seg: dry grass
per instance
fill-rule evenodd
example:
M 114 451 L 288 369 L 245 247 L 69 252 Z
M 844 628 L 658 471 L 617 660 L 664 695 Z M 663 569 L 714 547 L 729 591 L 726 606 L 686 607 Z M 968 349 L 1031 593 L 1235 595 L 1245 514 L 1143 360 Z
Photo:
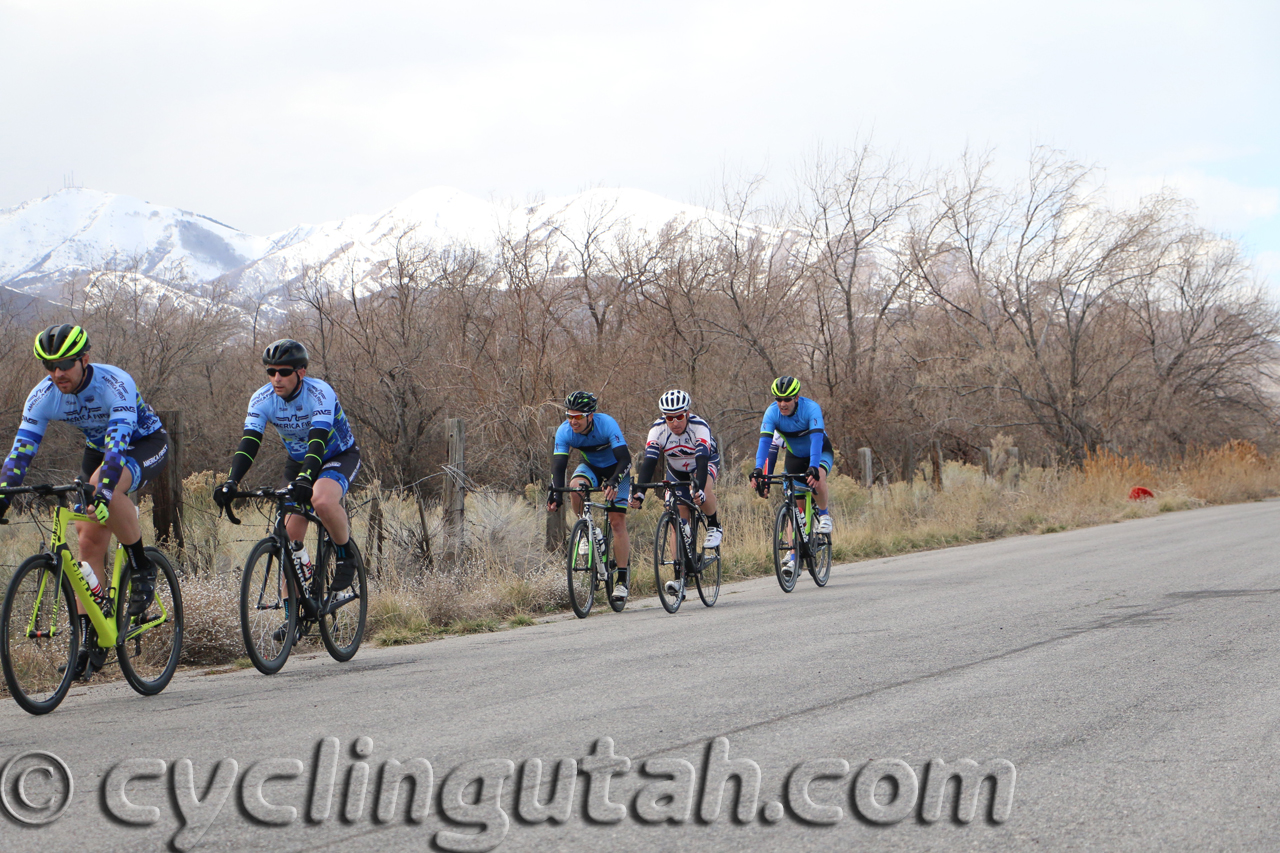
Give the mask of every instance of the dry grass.
M 831 509 L 835 517 L 834 556 L 839 561 L 866 559 L 1026 533 L 1045 533 L 1206 505 L 1252 500 L 1280 494 L 1280 467 L 1245 442 L 1235 443 L 1194 452 L 1175 464 L 1155 466 L 1105 451 L 1089 458 L 1080 469 L 1023 469 L 1016 486 L 1008 472 L 1001 481 L 985 478 L 979 468 L 949 462 L 944 468 L 945 491 L 935 493 L 925 481 L 878 486 L 869 493 L 845 475 L 830 480 Z M 539 617 L 568 609 L 562 556 L 544 551 L 545 512 L 540 508 L 542 488 L 532 485 L 523 496 L 481 489 L 468 495 L 466 544 L 458 558 L 445 562 L 440 511 L 434 507 L 421 514 L 412 497 L 382 494 L 385 537 L 381 557 L 369 535 L 368 491 L 352 495 L 353 529 L 369 563 L 370 601 L 365 641 L 387 646 L 421 642 L 449 634 L 477 633 L 534 624 Z M 182 586 L 186 622 L 182 663 L 202 666 L 239 665 L 243 658 L 237 610 L 240 570 L 252 545 L 267 532 L 269 520 L 257 510 L 244 508 L 241 528 L 217 517 L 210 496 L 215 477 L 206 473 L 186 480 L 187 549 L 173 562 L 186 570 Z M 738 471 L 728 471 L 720 490 L 720 516 L 726 531 L 723 568 L 726 581 L 772 573 L 771 530 L 777 502 L 757 499 Z M 653 595 L 652 541 L 662 505 L 651 498 L 643 510 L 629 514 L 632 549 L 632 589 L 635 596 Z M 8 526 L 0 537 L 0 562 L 11 568 L 41 545 L 39 527 L 31 523 Z M 1137 502 L 1126 499 L 1132 486 L 1151 488 L 1156 498 Z M 314 631 L 302 650 L 318 650 Z

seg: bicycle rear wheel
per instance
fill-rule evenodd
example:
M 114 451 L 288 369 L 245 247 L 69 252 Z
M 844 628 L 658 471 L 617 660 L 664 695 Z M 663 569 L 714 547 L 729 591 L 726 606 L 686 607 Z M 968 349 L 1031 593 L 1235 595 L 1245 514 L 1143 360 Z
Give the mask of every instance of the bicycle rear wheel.
M 242 633 L 248 655 L 255 668 L 268 675 L 278 672 L 287 660 L 294 642 L 297 628 L 298 607 L 286 606 L 290 592 L 297 599 L 291 572 L 283 564 L 284 555 L 280 543 L 271 536 L 256 544 L 245 565 L 240 594 L 240 617 Z
M 811 536 L 809 543 L 811 554 L 807 557 L 809 573 L 818 587 L 825 587 L 829 579 L 832 561 L 831 534 L 816 533 Z
M 48 713 L 58 706 L 70 687 L 80 640 L 74 595 L 70 581 L 62 575 L 51 555 L 42 554 L 29 557 L 15 571 L 8 586 L 0 613 L 0 662 L 9 693 L 24 711 L 36 715 Z
M 654 567 L 657 592 L 663 607 L 669 613 L 677 613 L 684 596 L 684 590 L 680 566 L 682 549 L 678 540 L 681 534 L 678 522 L 672 512 L 665 512 L 658 522 L 654 543 Z M 667 583 L 674 583 L 678 589 L 674 592 L 667 589 Z
M 774 527 L 773 544 L 775 573 L 780 586 L 784 592 L 790 593 L 795 587 L 797 574 L 799 567 L 797 558 L 790 563 L 790 576 L 783 570 L 788 564 L 788 558 L 793 558 L 793 552 L 797 549 L 799 537 L 795 528 L 794 515 L 789 504 L 784 501 L 778 508 Z
M 126 570 L 117 593 L 117 656 L 123 674 L 133 689 L 142 695 L 156 695 L 169 684 L 179 662 L 183 633 L 183 616 L 181 596 L 177 573 L 165 555 L 154 547 L 145 547 L 145 551 L 156 569 L 155 600 L 141 616 L 129 616 L 128 611 L 131 582 L 130 574 Z
M 332 658 L 339 661 L 350 661 L 360 646 L 366 621 L 368 600 L 366 567 L 357 549 L 357 570 L 350 587 L 338 592 L 329 592 L 337 562 L 334 553 L 334 547 L 327 534 L 323 534 L 318 545 L 315 572 L 323 581 L 319 626 L 322 642 Z M 354 536 L 349 541 L 347 547 L 355 550 Z
M 570 603 L 577 618 L 587 618 L 593 606 L 595 585 L 595 569 L 594 550 L 586 521 L 580 519 L 575 525 L 570 536 L 567 563 L 567 580 Z
M 706 607 L 712 607 L 717 601 L 721 585 L 721 559 L 720 546 L 710 549 L 703 548 L 699 553 L 700 569 L 695 576 L 699 596 Z

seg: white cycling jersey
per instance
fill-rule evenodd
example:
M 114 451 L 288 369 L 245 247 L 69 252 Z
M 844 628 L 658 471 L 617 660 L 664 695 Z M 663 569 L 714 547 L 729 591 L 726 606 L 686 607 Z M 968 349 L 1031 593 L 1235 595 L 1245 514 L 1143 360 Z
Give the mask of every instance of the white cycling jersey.
M 674 471 L 689 473 L 697 468 L 696 458 L 700 446 L 713 464 L 718 463 L 718 449 L 707 422 L 690 412 L 684 433 L 676 434 L 670 429 L 663 417 L 657 418 L 652 425 L 646 441 L 645 456 L 654 459 L 665 456 L 667 465 Z

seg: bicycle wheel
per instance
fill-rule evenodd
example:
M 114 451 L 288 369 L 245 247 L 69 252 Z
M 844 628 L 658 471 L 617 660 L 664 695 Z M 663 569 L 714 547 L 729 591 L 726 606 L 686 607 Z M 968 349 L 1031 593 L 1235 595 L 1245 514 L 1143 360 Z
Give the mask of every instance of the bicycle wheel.
M 183 633 L 183 618 L 182 603 L 177 573 L 165 555 L 156 548 L 146 546 L 145 551 L 156 569 L 155 600 L 141 616 L 128 615 L 131 579 L 127 570 L 122 578 L 116 601 L 118 630 L 117 657 L 126 680 L 141 695 L 156 695 L 169 684 L 179 662 Z
M 323 577 L 319 626 L 322 642 L 332 658 L 339 661 L 348 661 L 356 654 L 361 642 L 366 621 L 368 601 L 366 567 L 357 549 L 357 570 L 350 587 L 338 592 L 329 592 L 337 562 L 334 553 L 334 545 L 325 533 L 320 537 L 315 566 L 316 577 Z M 353 536 L 346 547 L 356 549 Z
M 79 644 L 79 625 L 71 583 L 57 569 L 52 555 L 40 554 L 28 558 L 15 571 L 8 586 L 0 613 L 0 662 L 9 693 L 24 710 L 35 715 L 48 713 L 59 705 L 71 685 Z
M 784 566 L 798 545 L 798 537 L 796 533 L 794 515 L 789 504 L 784 501 L 778 508 L 774 527 L 773 544 L 775 573 L 780 586 L 784 592 L 790 593 L 795 587 L 798 566 L 792 563 L 789 578 L 784 573 Z
M 594 603 L 595 578 L 595 569 L 593 557 L 593 549 L 586 520 L 580 520 L 575 524 L 570 537 L 567 564 L 567 579 L 570 602 L 577 618 L 587 618 Z
M 829 534 L 816 533 L 811 535 L 809 543 L 810 555 L 806 557 L 809 573 L 818 587 L 824 587 L 829 579 L 832 559 L 831 538 Z
M 616 612 L 622 612 L 629 598 L 615 599 L 613 594 L 620 573 L 613 558 L 612 526 L 606 512 L 605 529 L 605 553 L 599 556 L 605 566 L 605 579 L 606 597 L 612 610 Z M 629 574 L 627 588 L 629 594 L 633 583 L 628 566 Z
M 287 590 L 292 591 L 294 586 L 291 574 L 282 563 L 283 553 L 280 543 L 272 537 L 267 537 L 256 544 L 246 563 L 242 579 L 240 598 L 240 622 L 247 653 L 254 666 L 261 672 L 269 675 L 279 671 L 287 659 L 294 643 L 297 626 L 297 607 L 287 606 Z
M 678 538 L 681 534 L 676 517 L 670 512 L 664 512 L 658 523 L 654 541 L 654 567 L 657 592 L 663 607 L 669 613 L 676 613 L 683 599 L 684 590 L 681 581 L 680 563 L 682 550 Z M 674 593 L 667 589 L 667 583 L 674 583 L 679 587 L 679 591 Z
M 721 585 L 721 559 L 720 546 L 710 549 L 702 548 L 699 553 L 699 570 L 695 576 L 695 580 L 700 598 L 706 607 L 712 607 L 717 601 Z

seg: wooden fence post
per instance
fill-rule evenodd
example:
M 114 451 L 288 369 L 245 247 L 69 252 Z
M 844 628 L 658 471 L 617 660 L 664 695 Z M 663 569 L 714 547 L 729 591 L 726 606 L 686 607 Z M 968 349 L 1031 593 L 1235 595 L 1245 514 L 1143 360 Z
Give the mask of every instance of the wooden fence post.
M 982 468 L 984 476 L 984 482 L 991 479 L 995 473 L 993 467 L 993 454 L 992 449 L 988 447 L 980 448 L 982 463 Z
M 941 441 L 937 439 L 933 439 L 930 444 L 930 458 L 932 470 L 932 484 L 935 491 L 940 491 L 943 489 L 942 466 L 943 459 Z
M 545 546 L 547 551 L 554 553 L 562 549 L 566 536 L 566 528 L 567 498 L 561 495 L 561 505 L 556 513 L 547 513 Z M 553 460 L 554 456 L 556 428 L 552 428 L 551 433 L 551 438 L 549 446 L 548 458 Z
M 380 501 L 380 484 L 375 486 L 370 502 L 370 508 L 366 536 L 365 551 L 371 555 L 376 553 L 378 569 L 378 576 L 381 577 L 381 568 L 383 557 L 385 535 L 384 530 L 384 521 Z
M 859 462 L 861 470 L 861 474 L 862 484 L 864 488 L 870 489 L 874 482 L 874 473 L 872 452 L 870 448 L 864 447 L 858 449 Z
M 1020 453 L 1018 447 L 1011 447 L 1006 451 L 1007 455 L 1008 464 L 1012 472 L 1011 480 L 1013 488 L 1018 488 L 1020 481 Z
M 902 455 L 902 479 L 910 486 L 914 481 L 916 463 L 913 442 L 909 437 L 904 441 Z
M 451 561 L 462 553 L 464 545 L 463 539 L 465 515 L 464 423 L 461 418 L 446 419 L 447 447 L 448 460 L 446 465 L 442 504 L 446 539 L 446 561 Z
M 169 436 L 170 446 L 168 461 L 153 486 L 153 522 L 156 545 L 166 542 L 180 549 L 186 547 L 182 525 L 183 503 L 182 485 L 183 455 L 182 415 L 180 411 L 164 411 L 156 413 Z

